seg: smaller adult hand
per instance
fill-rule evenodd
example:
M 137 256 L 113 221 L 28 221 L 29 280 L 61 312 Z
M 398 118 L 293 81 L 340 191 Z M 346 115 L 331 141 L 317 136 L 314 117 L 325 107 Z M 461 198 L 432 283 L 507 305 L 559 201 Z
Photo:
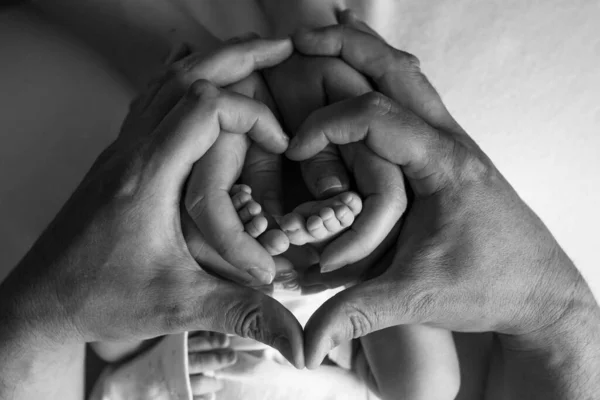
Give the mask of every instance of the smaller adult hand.
M 556 339 L 566 332 L 585 332 L 586 349 L 598 343 L 598 335 L 592 327 L 598 323 L 598 307 L 581 276 L 541 221 L 519 197 L 489 159 L 448 113 L 438 95 L 419 69 L 419 62 L 414 56 L 391 47 L 377 37 L 347 24 L 298 33 L 294 38 L 295 48 L 308 55 L 338 56 L 372 79 L 380 93 L 372 93 L 331 105 L 313 113 L 302 126 L 287 152 L 294 161 L 308 159 L 330 143 L 341 144 L 362 141 L 380 156 L 401 167 L 415 195 L 386 270 L 379 276 L 341 292 L 323 305 L 313 316 L 305 328 L 307 366 L 315 368 L 331 348 L 344 341 L 360 337 L 373 331 L 400 324 L 427 324 L 455 331 L 475 332 L 494 331 L 524 343 L 535 344 L 538 354 L 554 344 L 552 351 L 557 352 Z M 562 345 L 572 347 L 567 339 Z M 587 370 L 582 379 L 591 376 Z
M 215 257 L 215 250 L 205 243 L 198 244 L 205 252 L 192 254 L 184 238 L 180 208 L 185 185 L 193 166 L 208 151 L 223 130 L 235 134 L 247 134 L 257 142 L 279 144 L 287 141 L 275 118 L 266 107 L 247 97 L 224 90 L 205 80 L 192 83 L 183 98 L 178 90 L 180 83 L 176 74 L 171 74 L 150 92 L 135 102 L 118 139 L 100 156 L 69 201 L 27 255 L 0 287 L 0 337 L 12 340 L 14 335 L 27 336 L 38 346 L 48 347 L 93 341 L 129 341 L 189 330 L 204 330 L 230 333 L 259 340 L 276 348 L 298 367 L 303 365 L 301 327 L 292 314 L 276 301 L 257 291 L 217 278 L 202 268 L 195 259 Z M 236 49 L 246 51 L 248 59 L 253 60 L 266 53 L 283 58 L 291 45 L 285 41 L 261 41 Z M 254 64 L 216 66 L 213 59 L 204 61 L 215 67 L 222 76 L 228 72 L 242 79 L 254 70 Z M 224 48 L 224 54 L 230 54 L 232 48 Z
M 318 199 L 326 198 L 350 189 L 351 184 L 348 173 L 352 173 L 357 190 L 363 199 L 363 210 L 350 229 L 324 248 L 320 257 L 321 268 L 325 272 L 355 263 L 370 255 L 382 242 L 400 218 L 405 209 L 406 199 L 403 176 L 399 168 L 376 155 L 362 143 L 353 143 L 343 146 L 328 145 L 310 159 L 301 161 L 301 168 L 305 184 L 312 195 Z M 290 58 L 274 67 L 265 70 L 264 75 L 288 129 L 293 135 L 310 113 L 326 105 L 370 92 L 372 87 L 364 76 L 339 58 L 327 57 L 312 57 L 294 53 Z

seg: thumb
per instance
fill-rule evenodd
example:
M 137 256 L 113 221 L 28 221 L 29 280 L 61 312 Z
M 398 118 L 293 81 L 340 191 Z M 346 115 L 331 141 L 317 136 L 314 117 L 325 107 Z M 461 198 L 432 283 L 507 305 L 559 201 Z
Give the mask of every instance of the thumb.
M 303 331 L 301 325 L 291 312 L 280 303 L 259 291 L 214 277 L 206 276 L 203 283 L 198 287 L 191 289 L 190 297 L 195 295 L 196 299 L 194 309 L 191 313 L 192 317 L 182 326 L 178 327 L 179 330 L 203 330 L 221 332 L 255 340 L 266 344 L 276 349 L 291 363 L 299 369 L 304 368 L 303 341 Z M 197 293 L 203 293 L 198 299 Z
M 416 314 L 411 311 L 410 290 L 403 285 L 386 278 L 385 274 L 380 277 L 360 284 L 340 292 L 323 304 L 311 317 L 305 327 L 305 346 L 304 351 L 307 368 L 312 369 L 317 368 L 328 353 L 334 348 L 344 342 L 359 338 L 375 331 L 396 325 L 417 323 L 421 321 Z

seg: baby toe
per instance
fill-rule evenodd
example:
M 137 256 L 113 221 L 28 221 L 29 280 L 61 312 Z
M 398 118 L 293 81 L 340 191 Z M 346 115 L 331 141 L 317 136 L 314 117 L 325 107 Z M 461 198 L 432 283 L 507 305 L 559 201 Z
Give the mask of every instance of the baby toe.
M 246 206 L 241 209 L 238 214 L 243 223 L 247 223 L 248 222 L 253 218 L 261 213 L 262 209 L 260 205 L 256 202 L 252 200 L 246 204 Z
M 308 218 L 306 226 L 308 231 L 314 239 L 320 240 L 326 237 L 329 233 L 326 228 L 321 217 L 313 215 Z
M 310 234 L 306 231 L 304 218 L 300 215 L 296 213 L 290 213 L 282 217 L 280 222 L 280 226 L 283 231 L 287 236 L 290 243 L 299 246 L 306 244 L 308 239 L 310 238 Z
M 246 204 L 252 200 L 252 196 L 248 193 L 243 191 L 240 191 L 232 196 L 232 203 L 237 212 L 241 210 Z
M 270 255 L 275 256 L 285 252 L 289 247 L 290 241 L 284 232 L 278 229 L 272 229 L 259 237 L 258 240 L 269 253 Z
M 235 186 L 234 184 L 230 191 L 230 195 L 233 196 L 238 193 L 243 192 L 250 194 L 251 194 L 251 189 L 248 185 L 242 184 L 236 184 Z
M 340 200 L 350 209 L 354 216 L 358 215 L 362 210 L 362 202 L 360 198 L 356 193 L 351 192 L 347 192 L 340 195 Z
M 344 205 L 334 206 L 334 211 L 337 219 L 342 227 L 346 228 L 350 226 L 354 223 L 355 218 L 354 214 L 348 206 Z
M 336 233 L 340 231 L 342 227 L 335 214 L 334 209 L 327 207 L 322 209 L 319 213 L 325 227 L 330 233 Z
M 256 238 L 263 234 L 266 231 L 268 224 L 266 217 L 260 215 L 253 218 L 244 226 L 245 230 L 248 234 L 254 238 Z

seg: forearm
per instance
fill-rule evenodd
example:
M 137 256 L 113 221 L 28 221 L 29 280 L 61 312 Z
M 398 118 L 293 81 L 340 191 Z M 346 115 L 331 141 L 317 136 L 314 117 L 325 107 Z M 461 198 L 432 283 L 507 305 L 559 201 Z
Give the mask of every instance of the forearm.
M 593 399 L 600 393 L 600 310 L 587 286 L 585 292 L 574 301 L 572 306 L 558 322 L 544 330 L 527 335 L 515 336 L 499 335 L 502 351 L 503 364 L 501 373 L 504 392 L 503 399 L 543 399 L 548 400 Z
M 172 47 L 184 42 L 189 43 L 195 51 L 211 51 L 219 41 L 188 14 L 180 10 L 174 1 L 162 0 L 82 0 L 78 1 L 66 0 L 37 0 L 35 3 L 44 13 L 64 26 L 95 49 L 124 74 L 138 91 L 160 72 L 165 59 Z
M 84 364 L 84 345 L 71 345 L 51 348 L 41 347 L 37 342 L 25 340 L 17 342 L 0 339 L 0 399 L 58 399 L 62 400 L 79 399 L 83 397 L 84 376 L 83 372 Z
M 83 395 L 84 377 L 84 344 L 78 333 L 69 320 L 64 317 L 53 291 L 44 290 L 47 286 L 45 272 L 48 268 L 36 255 L 35 246 L 0 285 L 0 399 L 81 399 Z

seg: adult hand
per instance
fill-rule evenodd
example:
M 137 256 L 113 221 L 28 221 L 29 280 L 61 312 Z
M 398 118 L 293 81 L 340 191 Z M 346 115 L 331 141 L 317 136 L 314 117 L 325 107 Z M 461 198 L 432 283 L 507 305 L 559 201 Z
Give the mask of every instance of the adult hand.
M 419 62 L 414 56 L 394 49 L 378 38 L 355 28 L 361 22 L 353 20 L 346 24 L 297 34 L 294 38 L 296 49 L 308 55 L 338 56 L 372 79 L 380 93 L 372 93 L 329 106 L 313 113 L 299 130 L 287 153 L 294 160 L 307 160 L 330 143 L 341 144 L 362 141 L 380 156 L 401 166 L 415 195 L 387 269 L 383 274 L 340 293 L 324 304 L 313 316 L 305 328 L 307 366 L 316 367 L 327 352 L 342 341 L 363 336 L 373 331 L 398 324 L 427 324 L 455 331 L 473 332 L 494 331 L 499 333 L 505 350 L 519 348 L 522 359 L 544 358 L 536 366 L 516 363 L 506 369 L 505 379 L 515 384 L 509 390 L 536 398 L 582 398 L 592 395 L 590 381 L 597 382 L 600 343 L 598 307 L 581 276 L 544 225 L 519 197 L 489 159 L 448 113 L 436 92 L 419 69 Z M 518 374 L 536 375 L 530 383 Z M 541 380 L 549 386 L 540 390 Z
M 319 200 L 350 189 L 348 170 L 352 172 L 357 189 L 363 199 L 363 210 L 351 228 L 327 246 L 321 254 L 320 263 L 323 272 L 330 271 L 361 260 L 373 252 L 390 232 L 405 210 L 406 196 L 403 179 L 400 169 L 377 156 L 361 142 L 339 147 L 330 144 L 310 158 L 301 162 L 301 168 L 305 183 L 311 194 Z M 370 92 L 372 88 L 364 76 L 339 59 L 328 57 L 308 57 L 299 54 L 295 54 L 277 66 L 264 71 L 266 80 L 289 132 L 294 132 L 311 112 L 328 104 Z
M 268 231 L 256 240 L 246 232 L 233 205 L 229 192 L 232 186 L 239 178 L 245 161 L 253 173 L 245 179 L 256 186 L 255 196 L 259 200 L 264 200 L 270 192 L 274 192 L 272 202 L 277 206 L 280 202 L 280 168 L 269 169 L 277 164 L 281 150 L 267 144 L 256 143 L 251 147 L 251 141 L 242 136 L 224 132 L 209 151 L 195 166 L 190 177 L 185 200 L 187 211 L 193 220 L 201 236 L 218 254 L 228 265 L 215 267 L 215 272 L 246 284 L 269 284 L 275 273 L 275 266 L 271 256 L 260 243 L 264 237 L 277 233 L 287 239 L 281 231 Z M 223 53 L 221 60 L 214 57 L 207 59 L 193 55 L 176 62 L 173 67 L 177 72 L 184 87 L 195 79 L 207 79 L 219 86 L 226 86 L 228 89 L 252 98 L 260 99 L 274 108 L 274 104 L 260 75 L 254 73 L 241 80 L 232 80 L 231 76 L 223 75 L 219 67 L 223 65 L 258 65 L 268 62 L 280 61 L 291 53 L 291 47 L 287 47 L 287 52 L 278 54 L 276 61 L 270 53 L 259 54 L 254 59 L 245 54 L 233 52 Z M 260 42 L 254 34 L 243 38 L 228 41 L 230 46 L 248 45 Z
M 287 139 L 273 114 L 263 105 L 249 98 L 218 88 L 212 83 L 202 80 L 193 83 L 182 99 L 178 90 L 182 75 L 172 74 L 148 94 L 135 102 L 120 136 L 98 159 L 70 200 L 23 260 L 0 287 L 0 336 L 5 340 L 28 340 L 38 346 L 52 346 L 93 341 L 128 341 L 188 330 L 206 330 L 230 333 L 259 340 L 278 349 L 296 366 L 302 367 L 302 329 L 293 315 L 277 302 L 262 293 L 212 276 L 196 262 L 184 240 L 180 210 L 184 186 L 193 166 L 215 142 L 221 131 L 248 135 L 263 146 L 279 152 L 287 147 Z M 257 40 L 226 47 L 204 62 L 232 83 L 249 75 L 254 69 L 277 63 L 290 53 L 290 40 L 269 41 Z M 204 243 L 204 256 L 196 254 L 197 258 L 212 258 L 216 252 Z M 183 77 L 192 80 L 197 63 Z M 250 61 L 243 63 L 228 63 L 236 58 Z

